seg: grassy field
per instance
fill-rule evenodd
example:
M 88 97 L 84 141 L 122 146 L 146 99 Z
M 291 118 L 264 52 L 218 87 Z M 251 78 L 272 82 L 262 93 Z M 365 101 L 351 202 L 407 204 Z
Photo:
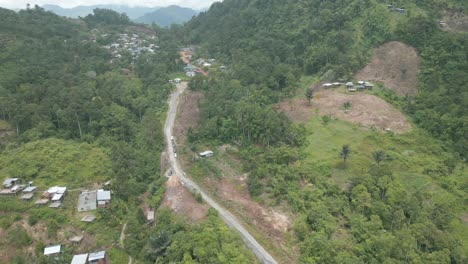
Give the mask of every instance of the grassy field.
M 17 148 L 4 151 L 0 157 L 0 179 L 4 179 L 10 177 L 16 177 L 21 178 L 23 182 L 32 181 L 39 189 L 43 190 L 54 185 L 63 185 L 72 188 L 86 187 L 98 182 L 102 183 L 110 178 L 112 164 L 104 150 L 86 143 L 77 143 L 56 139 L 46 139 L 48 140 L 37 141 L 25 144 Z
M 333 177 L 340 186 L 344 187 L 349 178 L 365 172 L 366 168 L 370 168 L 375 162 L 372 157 L 372 152 L 379 150 L 385 151 L 387 158 L 382 164 L 389 164 L 394 174 L 400 177 L 403 182 L 412 185 L 431 184 L 430 172 L 439 172 L 445 168 L 447 164 L 458 163 L 454 156 L 445 151 L 441 145 L 423 131 L 416 129 L 409 133 L 404 134 L 384 133 L 372 129 L 368 130 L 344 121 L 333 119 L 326 124 L 318 117 L 313 117 L 311 121 L 306 124 L 309 133 L 306 151 L 307 159 L 330 166 L 333 172 Z M 345 164 L 338 154 L 344 144 L 350 145 L 351 153 Z

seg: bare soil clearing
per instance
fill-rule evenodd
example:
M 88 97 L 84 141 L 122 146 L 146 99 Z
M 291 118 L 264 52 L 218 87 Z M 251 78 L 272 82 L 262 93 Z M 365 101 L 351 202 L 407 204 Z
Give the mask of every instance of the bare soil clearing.
M 233 156 L 226 153 L 226 149 L 235 149 L 235 147 L 224 145 L 218 148 L 218 155 L 223 155 L 223 158 L 217 160 L 217 167 L 222 174 L 222 178 L 210 177 L 205 177 L 203 185 L 207 187 L 213 193 L 215 197 L 227 204 L 235 213 L 240 218 L 247 222 L 258 231 L 263 234 L 265 238 L 270 240 L 276 248 L 286 250 L 280 254 L 294 263 L 296 258 L 290 254 L 285 255 L 287 250 L 291 250 L 286 243 L 285 235 L 291 231 L 292 224 L 289 215 L 278 208 L 274 208 L 262 205 L 251 198 L 246 181 L 248 175 L 239 173 L 238 168 L 242 167 L 240 161 Z
M 373 54 L 371 60 L 367 66 L 357 73 L 355 78 L 358 80 L 382 82 L 386 88 L 393 90 L 396 94 L 401 96 L 408 95 L 412 96 L 418 94 L 418 75 L 420 63 L 420 59 L 416 50 L 412 47 L 401 42 L 391 41 L 373 50 Z
M 320 115 L 329 115 L 337 118 L 343 120 L 362 125 L 367 128 L 375 127 L 383 131 L 388 128 L 395 132 L 403 133 L 411 131 L 411 126 L 406 117 L 390 104 L 376 96 L 363 93 L 348 94 L 339 92 L 335 90 L 322 90 L 315 93 L 315 95 L 310 106 L 306 99 L 292 99 L 284 101 L 276 105 L 277 110 L 284 112 L 291 120 L 298 122 L 305 122 L 316 113 Z M 347 111 L 343 110 L 343 105 L 346 101 L 351 103 L 351 108 Z
M 446 24 L 442 26 L 442 30 L 453 31 L 468 32 L 468 16 L 466 13 L 459 11 L 444 11 L 442 14 L 443 20 Z
M 199 114 L 200 111 L 199 106 L 199 102 L 204 99 L 204 95 L 201 92 L 187 91 L 181 95 L 177 111 L 177 117 L 175 121 L 174 128 L 174 135 L 178 144 L 182 144 L 185 142 L 186 138 L 189 128 L 195 128 L 198 126 Z
M 206 204 L 202 204 L 196 201 L 192 194 L 182 185 L 177 175 L 173 175 L 166 183 L 166 191 L 162 202 L 161 207 L 165 207 L 169 208 L 178 214 L 188 217 L 191 221 L 196 222 L 205 219 L 209 208 L 211 208 Z

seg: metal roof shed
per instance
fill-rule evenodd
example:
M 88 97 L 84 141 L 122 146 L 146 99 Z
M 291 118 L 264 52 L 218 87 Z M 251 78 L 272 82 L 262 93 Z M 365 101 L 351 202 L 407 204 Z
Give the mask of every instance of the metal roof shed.
M 44 255 L 50 255 L 57 254 L 61 252 L 61 245 L 56 245 L 52 246 L 49 246 L 44 249 Z
M 101 189 L 97 191 L 97 201 L 110 201 L 111 199 L 111 195 L 110 191 L 105 191 Z
M 86 264 L 88 256 L 87 252 L 86 254 L 84 254 L 74 255 L 73 260 L 72 258 L 71 264 Z
M 101 252 L 89 253 L 89 255 L 88 259 L 89 263 L 97 263 L 99 260 L 104 259 L 105 259 L 105 251 L 99 251 Z
M 35 191 L 37 187 L 35 186 L 31 186 L 26 188 L 23 190 L 23 193 L 29 193 Z
M 7 188 L 8 188 L 15 184 L 19 179 L 20 178 L 7 178 L 3 183 L 3 185 Z
M 29 200 L 33 198 L 34 194 L 32 193 L 27 193 L 23 195 L 20 197 L 20 199 L 25 200 Z

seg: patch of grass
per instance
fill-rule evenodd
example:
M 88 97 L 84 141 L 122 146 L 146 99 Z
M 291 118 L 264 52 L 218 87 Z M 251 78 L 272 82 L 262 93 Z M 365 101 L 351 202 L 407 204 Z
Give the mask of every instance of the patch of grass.
M 306 126 L 309 132 L 308 143 L 305 149 L 307 158 L 316 162 L 328 165 L 332 169 L 331 173 L 332 177 L 339 186 L 344 188 L 349 180 L 355 176 L 364 174 L 375 162 L 372 157 L 372 152 L 379 150 L 385 151 L 387 158 L 383 163 L 391 165 L 392 173 L 396 176 L 401 178 L 402 182 L 410 186 L 430 185 L 432 180 L 431 175 L 449 174 L 449 164 L 455 158 L 443 149 L 441 145 L 423 131 L 416 129 L 409 133 L 403 134 L 383 133 L 373 130 L 364 130 L 358 126 L 345 121 L 333 120 L 324 125 L 319 117 L 314 117 Z M 345 166 L 339 155 L 340 148 L 346 144 L 350 146 L 351 152 Z
M 129 259 L 127 253 L 120 249 L 115 247 L 108 251 L 110 262 L 110 263 L 117 264 L 127 264 Z
M 95 183 L 104 181 L 111 177 L 112 169 L 112 165 L 110 159 L 103 149 L 86 143 L 78 143 L 57 139 L 49 139 L 27 143 L 15 149 L 6 149 L 0 156 L 0 179 L 11 177 L 19 177 L 25 182 L 34 180 L 39 189 L 45 189 L 53 185 L 62 185 L 72 188 L 81 187 Z

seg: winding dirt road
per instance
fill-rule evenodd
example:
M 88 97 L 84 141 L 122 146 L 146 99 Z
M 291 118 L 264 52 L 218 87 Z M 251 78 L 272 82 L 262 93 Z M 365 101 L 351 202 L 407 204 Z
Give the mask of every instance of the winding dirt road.
M 259 261 L 266 264 L 276 264 L 277 262 L 253 237 L 240 223 L 234 216 L 208 196 L 196 183 L 186 177 L 185 174 L 177 160 L 173 149 L 171 139 L 173 135 L 172 132 L 175 119 L 176 118 L 178 101 L 179 97 L 187 87 L 187 82 L 182 82 L 177 85 L 177 90 L 170 96 L 169 107 L 164 128 L 167 144 L 167 151 L 169 155 L 169 159 L 173 172 L 177 174 L 182 182 L 183 182 L 185 187 L 189 189 L 198 191 L 207 204 L 217 210 L 221 218 L 225 221 L 227 225 L 239 232 L 244 242 L 254 253 Z

